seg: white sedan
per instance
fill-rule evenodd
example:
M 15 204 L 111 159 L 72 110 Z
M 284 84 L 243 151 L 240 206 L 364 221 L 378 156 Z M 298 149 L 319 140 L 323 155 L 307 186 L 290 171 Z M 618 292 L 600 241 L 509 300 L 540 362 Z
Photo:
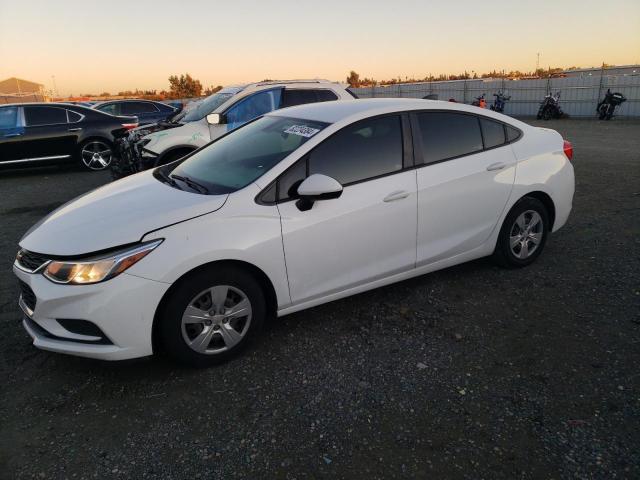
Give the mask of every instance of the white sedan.
M 541 254 L 550 233 L 564 226 L 571 210 L 574 187 L 571 145 L 553 130 L 536 128 L 501 114 L 455 103 L 404 99 L 371 99 L 306 105 L 274 111 L 224 136 L 179 161 L 99 188 L 59 208 L 26 232 L 13 268 L 23 290 L 19 302 L 24 314 L 23 324 L 39 349 L 110 360 L 133 358 L 163 350 L 182 363 L 203 366 L 226 360 L 257 336 L 266 318 L 286 314 L 491 254 L 502 266 L 527 267 Z

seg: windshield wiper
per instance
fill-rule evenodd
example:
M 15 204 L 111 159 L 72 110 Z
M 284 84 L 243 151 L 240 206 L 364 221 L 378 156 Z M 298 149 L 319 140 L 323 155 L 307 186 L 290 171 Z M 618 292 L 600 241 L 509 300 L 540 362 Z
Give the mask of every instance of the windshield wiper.
M 180 189 L 179 185 L 177 183 L 171 176 L 167 174 L 163 168 L 160 168 L 156 170 L 157 174 L 161 177 L 162 180 L 174 187 Z
M 193 180 L 188 177 L 181 176 L 179 175 L 173 174 L 169 176 L 172 179 L 176 179 L 181 181 L 185 183 L 190 187 L 205 194 L 209 193 L 208 188 L 201 184 Z

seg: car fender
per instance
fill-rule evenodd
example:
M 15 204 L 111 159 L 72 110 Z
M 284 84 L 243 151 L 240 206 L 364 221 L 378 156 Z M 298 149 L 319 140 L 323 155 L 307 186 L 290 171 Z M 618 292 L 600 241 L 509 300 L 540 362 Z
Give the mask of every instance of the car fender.
M 253 200 L 260 190 L 256 184 L 252 184 L 230 195 L 225 205 L 220 211 L 194 218 L 147 233 L 142 240 L 163 239 L 163 243 L 152 253 L 154 261 L 150 262 L 140 261 L 130 268 L 127 273 L 156 281 L 172 284 L 185 275 L 201 266 L 214 262 L 233 260 L 247 263 L 259 269 L 267 276 L 274 288 L 279 309 L 291 304 L 284 257 L 279 212 L 275 205 L 259 205 Z
M 144 148 L 159 155 L 173 147 L 180 146 L 186 146 L 195 148 L 199 148 L 210 142 L 210 136 L 208 126 L 200 121 L 188 123 L 182 126 L 152 133 L 142 138 L 141 141 L 150 140 L 145 144 Z

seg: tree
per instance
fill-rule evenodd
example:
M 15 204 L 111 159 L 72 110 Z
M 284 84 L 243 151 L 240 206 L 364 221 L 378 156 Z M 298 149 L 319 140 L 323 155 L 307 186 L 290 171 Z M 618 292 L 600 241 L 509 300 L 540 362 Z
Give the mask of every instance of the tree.
M 199 80 L 194 79 L 187 73 L 179 77 L 176 75 L 169 76 L 170 94 L 173 98 L 182 98 L 199 97 L 202 93 L 202 86 Z
M 347 83 L 353 88 L 358 88 L 360 85 L 360 79 L 359 74 L 352 70 L 346 80 Z

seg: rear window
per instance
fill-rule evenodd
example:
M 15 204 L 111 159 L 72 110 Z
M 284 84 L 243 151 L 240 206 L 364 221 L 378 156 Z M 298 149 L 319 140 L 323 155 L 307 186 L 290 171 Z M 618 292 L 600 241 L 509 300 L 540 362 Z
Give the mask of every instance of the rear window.
M 444 112 L 427 112 L 417 114 L 423 152 L 423 163 L 428 164 L 480 151 L 484 148 L 478 118 L 472 115 Z
M 235 130 L 192 155 L 173 169 L 169 174 L 190 178 L 205 186 L 210 194 L 226 194 L 243 188 L 257 179 L 327 126 L 325 123 L 292 118 L 266 116 Z

